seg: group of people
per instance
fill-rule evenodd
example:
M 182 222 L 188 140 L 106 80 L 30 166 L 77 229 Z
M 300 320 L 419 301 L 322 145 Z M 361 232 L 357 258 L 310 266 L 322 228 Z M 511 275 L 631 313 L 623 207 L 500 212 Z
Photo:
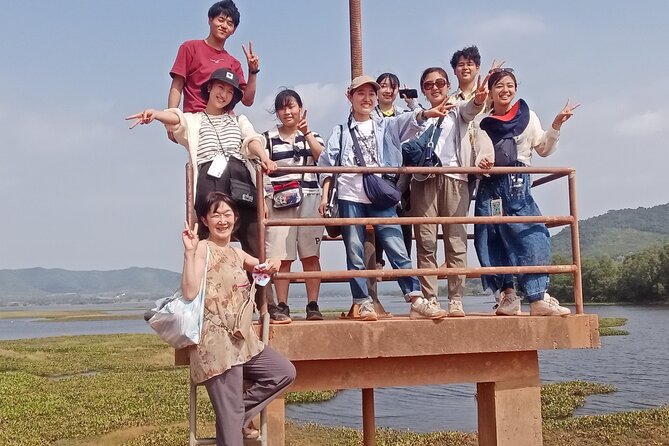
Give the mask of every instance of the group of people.
M 447 69 L 429 66 L 420 77 L 420 89 L 429 106 L 421 107 L 408 91 L 404 91 L 407 111 L 395 106 L 401 83 L 396 75 L 386 72 L 375 78 L 365 75 L 354 78 L 345 92 L 352 111 L 326 140 L 310 128 L 302 98 L 295 90 L 283 89 L 276 96 L 273 109 L 279 124 L 259 133 L 245 115 L 235 113 L 236 104 L 253 105 L 260 62 L 251 42 L 243 48 L 249 73 L 246 79 L 240 62 L 225 50 L 225 43 L 239 25 L 240 15 L 232 0 L 222 0 L 209 8 L 209 34 L 206 39 L 187 41 L 180 46 L 172 71 L 167 110 L 148 109 L 131 116 L 133 126 L 158 120 L 166 126 L 170 139 L 186 147 L 193 168 L 197 225 L 183 228 L 184 260 L 182 287 L 185 298 L 195 298 L 204 275 L 206 303 L 202 341 L 191 353 L 192 380 L 205 385 L 215 407 L 218 444 L 241 444 L 241 436 L 258 434 L 250 423 L 253 416 L 295 379 L 295 368 L 285 358 L 261 343 L 252 328 L 232 330 L 251 299 L 251 274 L 287 273 L 298 257 L 305 271 L 318 271 L 323 226 L 267 227 L 265 247 L 258 246 L 256 188 L 263 188 L 268 218 L 310 218 L 327 214 L 331 189 L 336 187 L 339 217 L 362 218 L 409 216 L 420 217 L 466 217 L 476 187 L 475 216 L 537 216 L 541 214 L 532 196 L 528 174 L 483 174 L 377 175 L 402 194 L 399 202 L 381 205 L 370 199 L 363 174 L 284 173 L 277 168 L 301 166 L 343 166 L 398 167 L 404 165 L 460 167 L 530 166 L 533 151 L 544 157 L 555 151 L 562 124 L 572 116 L 574 107 L 568 101 L 546 132 L 523 99 L 516 99 L 517 83 L 514 70 L 494 61 L 488 73 L 480 74 L 481 58 L 475 45 L 454 52 L 450 64 L 459 85 L 453 94 Z M 538 223 L 475 224 L 475 249 L 482 266 L 550 265 L 550 237 L 545 225 Z M 527 296 L 531 315 L 565 315 L 571 312 L 547 293 L 548 274 L 509 275 L 489 274 L 482 276 L 483 287 L 498 297 L 497 315 L 519 315 L 521 296 Z M 412 241 L 415 235 L 417 268 L 437 268 L 438 224 L 403 225 L 376 225 L 377 261 L 384 253 L 393 269 L 410 269 Z M 463 317 L 464 275 L 448 275 L 448 308 L 439 303 L 437 276 L 402 277 L 397 280 L 413 318 Z M 467 263 L 467 234 L 465 224 L 442 224 L 447 268 L 465 268 Z M 348 270 L 365 270 L 365 228 L 361 224 L 341 227 Z M 378 319 L 365 278 L 353 278 L 349 280 L 356 316 L 365 321 Z M 274 280 L 276 299 L 268 308 L 272 323 L 291 323 L 287 280 Z M 319 279 L 306 279 L 306 320 L 323 319 L 318 305 Z M 265 171 L 265 184 L 256 184 L 256 167 Z M 259 264 L 260 249 L 265 249 L 269 261 Z M 251 379 L 252 385 L 243 391 L 242 379 Z M 241 249 L 229 245 L 234 237 L 241 243 Z

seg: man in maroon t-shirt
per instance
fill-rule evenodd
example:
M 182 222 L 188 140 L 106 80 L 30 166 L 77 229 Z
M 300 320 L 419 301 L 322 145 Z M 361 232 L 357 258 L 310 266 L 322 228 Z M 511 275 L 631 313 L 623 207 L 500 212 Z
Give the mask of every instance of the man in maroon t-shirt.
M 249 42 L 248 50 L 242 45 L 243 50 L 247 59 L 249 72 L 248 81 L 245 81 L 241 63 L 224 49 L 225 41 L 235 32 L 240 20 L 240 13 L 232 0 L 223 0 L 212 5 L 208 12 L 210 32 L 207 38 L 203 40 L 192 40 L 184 42 L 179 49 L 173 66 L 170 72 L 172 79 L 168 97 L 168 108 L 178 108 L 183 94 L 183 111 L 192 113 L 201 111 L 206 108 L 206 103 L 200 95 L 200 86 L 207 81 L 215 70 L 222 68 L 227 68 L 235 72 L 240 80 L 239 84 L 244 93 L 241 102 L 247 106 L 253 105 L 256 88 L 256 77 L 259 70 L 259 57 L 253 53 L 252 42 Z

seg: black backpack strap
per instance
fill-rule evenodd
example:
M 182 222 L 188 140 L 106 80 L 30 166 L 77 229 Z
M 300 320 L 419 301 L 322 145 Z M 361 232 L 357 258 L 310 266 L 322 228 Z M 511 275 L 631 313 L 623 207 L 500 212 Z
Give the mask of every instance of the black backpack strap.
M 273 146 L 271 142 L 271 139 L 269 135 L 269 130 L 263 133 L 264 138 L 265 136 L 266 142 L 266 150 L 269 154 L 270 158 L 270 160 L 274 161 L 273 156 Z

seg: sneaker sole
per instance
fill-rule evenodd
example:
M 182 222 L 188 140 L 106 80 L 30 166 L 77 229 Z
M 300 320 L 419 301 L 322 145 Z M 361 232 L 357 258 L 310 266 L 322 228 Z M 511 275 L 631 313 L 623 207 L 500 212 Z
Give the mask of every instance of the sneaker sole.
M 497 311 L 494 313 L 498 316 L 518 316 L 522 315 L 522 311 L 520 310 L 516 310 L 515 312 L 511 313 L 509 313 Z
M 270 324 L 277 325 L 283 325 L 290 324 L 292 321 L 292 319 L 282 320 L 275 320 L 270 318 Z
M 464 312 L 456 312 L 450 313 L 449 311 L 448 316 L 449 317 L 464 317 L 466 316 Z
M 448 313 L 440 314 L 441 315 L 429 316 L 423 315 L 412 309 L 409 315 L 410 319 L 425 319 L 432 320 L 441 319 L 449 316 Z
M 305 318 L 307 319 L 305 320 L 312 321 L 319 321 L 324 319 L 323 316 L 310 316 Z
M 540 314 L 534 313 L 534 314 L 530 312 L 530 316 L 546 317 L 547 315 L 548 317 L 555 316 L 563 317 L 570 316 L 572 312 L 563 314 L 559 313 L 544 313 Z

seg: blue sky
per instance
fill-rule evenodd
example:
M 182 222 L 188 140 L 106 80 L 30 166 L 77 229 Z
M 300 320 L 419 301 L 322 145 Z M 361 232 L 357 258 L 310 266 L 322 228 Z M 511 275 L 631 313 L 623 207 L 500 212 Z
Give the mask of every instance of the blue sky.
M 72 269 L 113 269 L 140 265 L 180 270 L 183 211 L 185 150 L 167 140 L 159 124 L 128 130 L 124 117 L 148 107 L 164 107 L 170 80 L 168 73 L 181 41 L 207 37 L 207 10 L 213 1 L 39 1 L 26 5 L 21 2 L 6 2 L 0 20 L 0 48 L 4 61 L 0 76 L 4 93 L 0 101 L 1 149 L 4 161 L 0 163 L 1 243 L 0 268 L 57 267 Z M 613 209 L 656 205 L 669 201 L 666 174 L 669 98 L 669 55 L 666 50 L 669 3 L 657 1 L 639 2 L 632 8 L 629 2 L 478 2 L 459 8 L 456 2 L 428 1 L 362 0 L 364 67 L 368 74 L 393 71 L 414 88 L 423 69 L 437 64 L 446 67 L 453 51 L 475 42 L 480 48 L 485 69 L 497 57 L 516 69 L 520 92 L 547 127 L 568 96 L 583 105 L 563 128 L 559 151 L 548 159 L 534 158 L 536 166 L 574 166 L 577 170 L 580 218 L 587 218 Z M 348 108 L 343 92 L 349 78 L 348 1 L 238 1 L 242 22 L 225 47 L 245 65 L 240 45 L 251 40 L 262 61 L 254 107 L 237 106 L 236 112 L 248 115 L 260 132 L 275 123 L 267 111 L 276 92 L 282 86 L 297 88 L 304 98 L 312 128 L 327 137 L 334 125 L 345 119 Z M 567 210 L 565 182 L 538 189 L 537 198 L 545 214 L 564 214 Z M 330 245 L 323 248 L 333 253 L 331 267 L 344 268 L 342 252 Z

